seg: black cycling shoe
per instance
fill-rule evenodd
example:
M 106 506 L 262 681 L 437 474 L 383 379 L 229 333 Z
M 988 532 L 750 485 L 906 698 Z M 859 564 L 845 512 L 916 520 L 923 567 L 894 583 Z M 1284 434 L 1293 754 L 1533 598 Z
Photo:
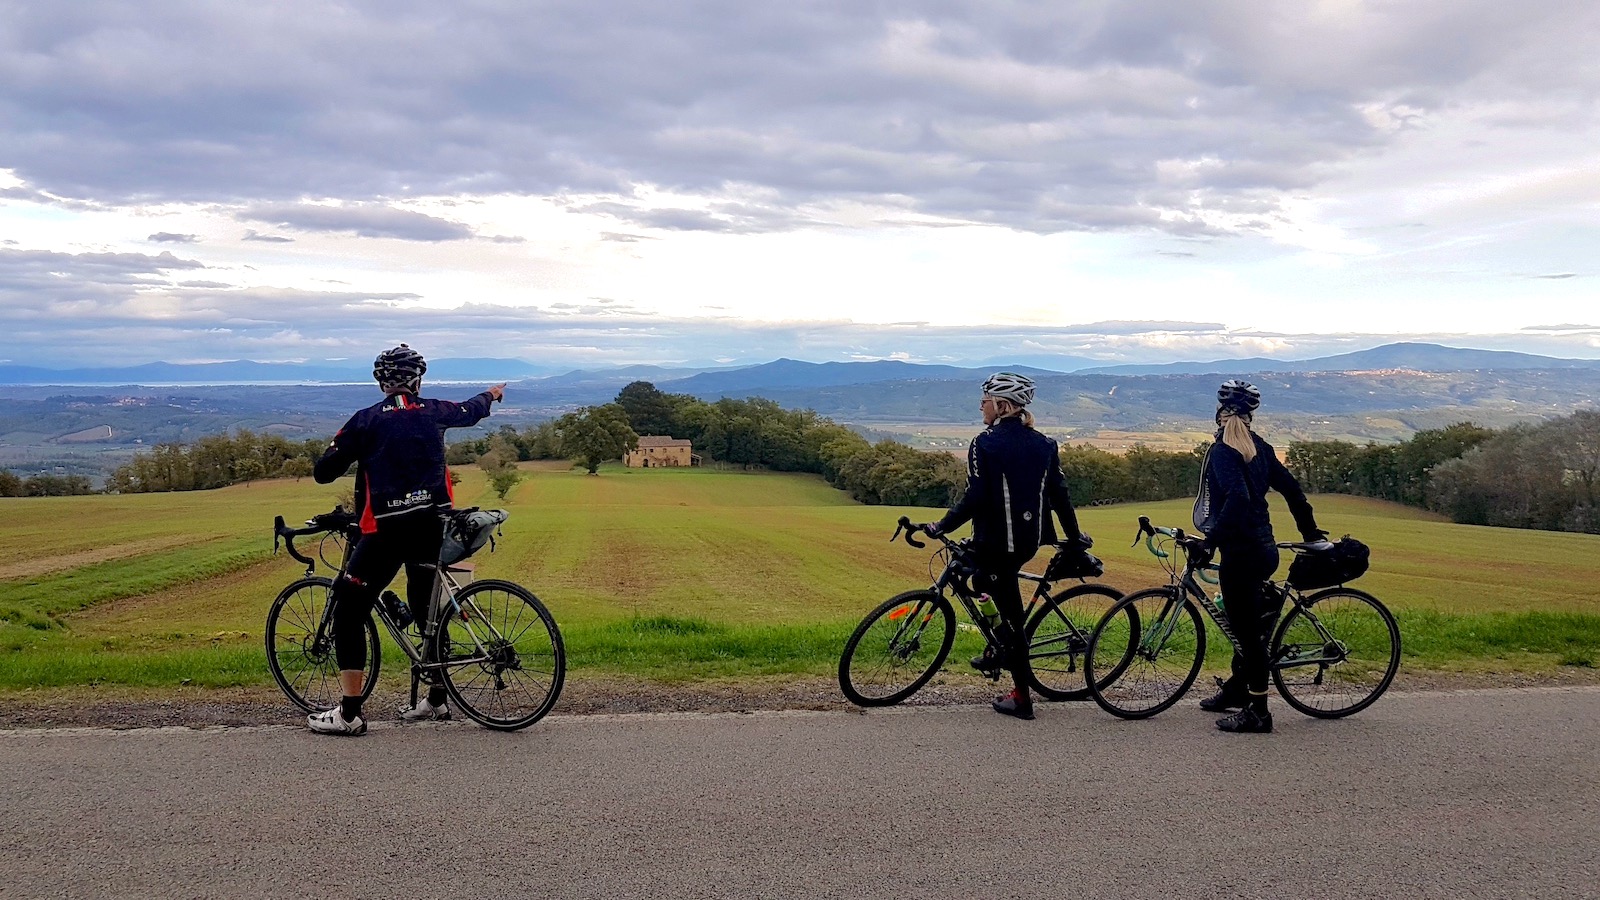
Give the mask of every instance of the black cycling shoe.
M 993 652 L 992 648 L 986 648 L 983 654 L 970 659 L 970 665 L 975 669 L 991 677 L 997 676 L 999 672 L 1007 667 L 998 655 Z
M 992 708 L 999 713 L 1025 720 L 1035 719 L 1031 698 L 1014 690 L 992 701 Z
M 1270 712 L 1258 712 L 1247 707 L 1230 716 L 1217 720 L 1216 727 L 1224 731 L 1232 733 L 1271 733 L 1273 729 L 1272 717 Z
M 1211 696 L 1200 701 L 1199 708 L 1205 711 L 1217 713 L 1243 709 L 1247 704 L 1247 698 L 1229 689 L 1226 682 L 1220 678 L 1215 678 L 1219 690 Z

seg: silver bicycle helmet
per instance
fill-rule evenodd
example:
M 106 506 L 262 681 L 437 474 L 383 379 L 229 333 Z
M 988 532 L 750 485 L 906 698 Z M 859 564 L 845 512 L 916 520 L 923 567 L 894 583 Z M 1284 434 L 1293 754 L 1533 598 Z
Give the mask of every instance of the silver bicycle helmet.
M 1025 407 L 1033 401 L 1035 393 L 1034 381 L 1023 375 L 1006 372 L 992 374 L 982 385 L 983 394 L 1007 400 L 1019 407 Z

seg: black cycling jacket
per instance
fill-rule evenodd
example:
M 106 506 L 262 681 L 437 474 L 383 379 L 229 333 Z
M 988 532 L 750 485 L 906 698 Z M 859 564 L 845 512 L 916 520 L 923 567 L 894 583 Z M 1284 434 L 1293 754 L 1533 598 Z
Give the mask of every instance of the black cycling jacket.
M 445 429 L 473 425 L 489 415 L 492 396 L 485 391 L 462 403 L 420 398 L 410 394 L 396 394 L 354 414 L 339 431 L 313 469 L 316 482 L 326 484 L 342 476 L 353 462 L 357 465 L 355 499 L 363 533 L 374 533 L 381 518 L 452 505 L 453 495 L 445 462 Z
M 1256 448 L 1255 458 L 1247 464 L 1239 452 L 1221 441 L 1220 433 L 1207 454 L 1192 517 L 1193 524 L 1212 545 L 1247 543 L 1274 544 L 1266 494 L 1268 489 L 1276 490 L 1285 498 L 1303 539 L 1308 541 L 1319 540 L 1323 534 L 1317 527 L 1311 506 L 1298 482 L 1277 457 L 1275 450 L 1258 435 L 1252 434 Z
M 968 452 L 969 480 L 965 496 L 939 521 L 940 530 L 948 532 L 972 520 L 975 548 L 981 553 L 1031 553 L 1041 545 L 1059 542 L 1049 513 L 1052 509 L 1061 520 L 1067 540 L 1076 540 L 1081 533 L 1062 473 L 1057 442 L 1026 425 L 1017 417 L 1002 418 L 973 439 Z

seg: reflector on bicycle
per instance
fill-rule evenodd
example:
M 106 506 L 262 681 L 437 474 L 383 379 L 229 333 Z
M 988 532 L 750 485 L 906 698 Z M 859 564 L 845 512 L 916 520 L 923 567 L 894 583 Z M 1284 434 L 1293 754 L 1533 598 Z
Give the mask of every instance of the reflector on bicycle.
M 890 611 L 889 620 L 895 621 L 904 618 L 911 613 L 914 605 L 908 604 Z

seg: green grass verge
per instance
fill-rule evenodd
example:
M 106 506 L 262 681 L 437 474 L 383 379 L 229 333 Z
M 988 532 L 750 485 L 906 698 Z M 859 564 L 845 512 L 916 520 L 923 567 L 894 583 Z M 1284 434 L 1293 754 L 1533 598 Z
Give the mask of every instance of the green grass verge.
M 650 616 L 563 628 L 563 636 L 569 660 L 569 672 L 632 677 L 667 683 L 744 677 L 793 676 L 832 677 L 854 622 L 846 621 L 800 625 L 732 625 L 694 617 Z M 52 641 L 25 654 L 13 654 L 0 670 L 0 691 L 88 685 L 236 687 L 272 684 L 258 636 L 239 634 L 215 638 L 206 645 L 154 649 L 132 646 L 85 646 L 81 641 Z M 1510 671 L 1546 670 L 1561 666 L 1594 667 L 1600 652 L 1600 616 L 1572 613 L 1543 613 L 1451 615 L 1422 611 L 1397 616 L 1402 631 L 1403 668 L 1450 670 L 1481 667 L 1485 660 L 1499 661 Z M 965 672 L 963 660 L 981 650 L 978 637 L 962 630 L 945 667 Z M 1225 670 L 1231 650 L 1217 632 L 1209 632 L 1206 670 Z M 402 655 L 385 640 L 384 678 L 397 678 L 404 671 Z

